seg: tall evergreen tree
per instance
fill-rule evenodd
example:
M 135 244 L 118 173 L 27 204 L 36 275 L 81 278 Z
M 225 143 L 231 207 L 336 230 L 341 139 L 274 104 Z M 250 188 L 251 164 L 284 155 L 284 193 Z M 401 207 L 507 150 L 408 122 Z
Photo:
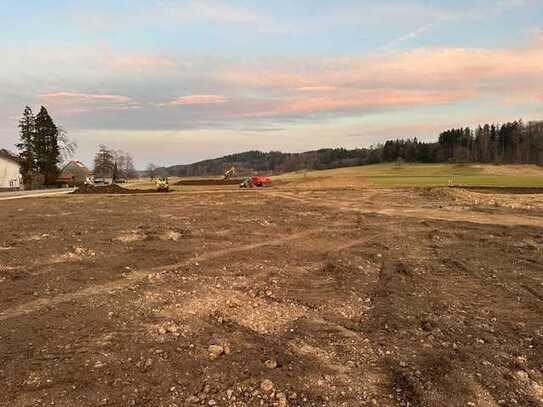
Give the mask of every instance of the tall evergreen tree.
M 112 175 L 112 182 L 115 183 L 118 181 L 119 177 L 119 171 L 117 163 L 117 161 L 115 161 L 113 166 Z
M 37 168 L 44 177 L 45 184 L 49 185 L 55 182 L 59 172 L 58 165 L 61 160 L 61 154 L 58 140 L 59 132 L 57 127 L 50 116 L 46 108 L 42 106 L 40 111 L 36 117 L 35 121 L 36 127 L 36 135 L 34 144 Z
M 36 133 L 35 118 L 30 107 L 26 106 L 24 110 L 23 115 L 19 123 L 19 142 L 17 145 L 21 162 L 21 174 L 23 178 L 23 182 L 28 188 L 32 182 L 32 178 L 36 171 L 36 167 L 34 151 L 34 146 Z

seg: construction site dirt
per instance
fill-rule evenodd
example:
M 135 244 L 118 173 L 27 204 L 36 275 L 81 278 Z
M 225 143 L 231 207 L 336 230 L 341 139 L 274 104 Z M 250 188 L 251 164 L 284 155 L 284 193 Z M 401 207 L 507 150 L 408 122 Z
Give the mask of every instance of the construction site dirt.
M 77 194 L 128 194 L 149 193 L 153 193 L 160 192 L 155 189 L 127 189 L 115 184 L 108 185 L 102 185 L 98 186 L 94 185 L 81 185 L 72 193 Z
M 175 183 L 176 186 L 215 186 L 234 185 L 238 185 L 244 180 L 240 179 L 219 179 L 204 178 L 200 179 L 183 179 Z
M 35 406 L 424 406 L 543 406 L 543 197 L 484 193 L 446 189 L 325 189 L 299 190 L 275 188 L 270 190 L 174 192 L 167 194 L 72 195 L 0 202 L 0 406 Z

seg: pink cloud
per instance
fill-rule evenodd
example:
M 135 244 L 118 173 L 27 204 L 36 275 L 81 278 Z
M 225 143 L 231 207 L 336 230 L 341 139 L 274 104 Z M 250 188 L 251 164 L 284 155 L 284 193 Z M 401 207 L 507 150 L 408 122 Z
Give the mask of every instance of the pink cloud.
M 419 107 L 476 100 L 509 103 L 540 100 L 539 83 L 543 83 L 543 43 L 532 43 L 529 47 L 504 49 L 431 48 L 402 52 L 392 52 L 362 57 L 248 59 L 243 62 L 220 58 L 198 57 L 188 58 L 180 62 L 170 57 L 129 55 L 112 57 L 108 64 L 82 64 L 89 70 L 84 72 L 97 82 L 106 80 L 114 85 L 118 77 L 129 84 L 135 78 L 142 80 L 138 70 L 149 68 L 144 77 L 156 80 L 158 86 L 136 103 L 127 96 L 111 94 L 68 92 L 49 93 L 41 96 L 46 104 L 54 104 L 64 111 L 77 109 L 98 110 L 129 109 L 147 106 L 161 107 L 200 106 L 199 112 L 206 115 L 206 119 L 215 120 L 236 117 L 263 117 L 300 116 L 318 113 L 367 111 L 415 106 Z M 192 89 L 193 94 L 169 100 L 160 96 L 174 91 L 181 95 L 185 88 Z M 99 61 L 107 59 L 106 53 L 100 53 Z M 216 94 L 207 94 L 205 89 L 211 87 Z
M 42 100 L 52 103 L 59 104 L 89 102 L 126 103 L 132 102 L 129 97 L 120 95 L 98 94 L 91 94 L 68 92 L 58 92 L 56 93 L 51 93 L 40 96 Z
M 377 90 L 351 91 L 345 91 L 334 95 L 318 96 L 303 98 L 293 98 L 263 109 L 245 112 L 239 112 L 241 117 L 265 117 L 288 116 L 305 115 L 328 112 L 345 112 L 363 110 L 399 108 L 436 105 L 452 103 L 474 97 L 474 92 L 467 90 L 439 92 L 389 89 L 375 89 Z M 235 112 L 232 116 L 239 116 Z
M 221 95 L 191 95 L 177 98 L 167 103 L 167 105 L 171 106 L 192 105 L 202 105 L 219 104 L 223 104 L 228 102 L 228 100 L 225 96 Z
M 296 90 L 303 92 L 326 92 L 333 91 L 337 89 L 335 86 L 329 86 L 322 85 L 318 86 L 306 86 L 298 87 Z
M 121 110 L 136 109 L 141 108 L 141 105 L 135 102 L 131 98 L 122 95 L 104 94 L 92 94 L 73 92 L 58 92 L 45 94 L 40 96 L 42 103 L 53 108 L 57 111 L 67 114 L 76 114 L 94 111 Z
M 272 64 L 264 66 L 259 65 L 249 67 L 241 66 L 225 66 L 217 76 L 217 80 L 226 84 L 240 86 L 246 88 L 294 88 L 311 87 L 312 85 L 308 76 L 298 72 L 298 68 L 295 64 L 288 67 L 289 64 L 284 64 L 288 66 L 279 67 Z
M 391 71 L 393 80 L 398 80 L 400 75 L 406 75 L 405 79 L 424 78 L 435 83 L 458 81 L 474 81 L 496 79 L 503 79 L 509 77 L 532 73 L 542 74 L 543 65 L 543 49 L 533 48 L 511 50 L 505 49 L 499 50 L 471 49 L 422 49 L 387 58 L 382 61 L 382 76 Z
M 283 61 L 279 64 L 265 62 L 257 66 L 241 67 L 243 66 L 228 67 L 220 74 L 219 79 L 229 84 L 251 89 L 268 88 L 317 92 L 331 91 L 335 88 L 350 88 L 367 89 L 385 85 L 392 88 L 446 90 L 444 89 L 477 88 L 487 90 L 505 83 L 514 88 L 519 79 L 527 75 L 536 76 L 543 79 L 543 46 L 518 49 L 444 49 L 432 48 L 399 53 L 385 54 L 363 57 L 306 60 L 302 61 L 292 60 Z
M 230 23 L 240 23 L 244 24 L 251 23 L 256 24 L 263 18 L 249 9 L 222 4 L 216 2 L 212 4 L 207 4 L 203 1 L 195 1 L 184 4 L 180 7 L 172 7 L 168 10 L 168 14 L 172 17 L 179 19 L 199 19 Z
M 409 107 L 419 107 L 462 102 L 470 100 L 493 100 L 499 102 L 513 102 L 533 101 L 540 95 L 538 83 L 543 83 L 543 44 L 533 43 L 530 47 L 511 49 L 468 49 L 462 48 L 446 49 L 432 48 L 382 54 L 364 57 L 321 58 L 305 60 L 290 59 L 277 62 L 264 61 L 246 66 L 227 66 L 219 75 L 219 79 L 225 86 L 234 87 L 252 96 L 245 104 L 225 113 L 229 117 L 261 117 L 302 116 L 315 113 L 357 111 Z
M 470 96 L 470 92 L 461 91 L 459 92 L 428 92 L 384 89 L 377 90 L 361 91 L 334 97 L 318 97 L 298 100 L 292 103 L 287 103 L 285 109 L 287 112 L 300 113 L 311 113 L 329 111 L 349 110 L 361 108 L 394 107 L 402 107 L 443 104 L 454 102 L 466 98 Z

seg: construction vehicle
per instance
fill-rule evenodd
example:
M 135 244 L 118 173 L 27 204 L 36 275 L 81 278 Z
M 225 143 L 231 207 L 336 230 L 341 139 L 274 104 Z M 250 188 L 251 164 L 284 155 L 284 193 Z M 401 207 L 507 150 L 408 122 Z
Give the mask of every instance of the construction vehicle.
M 160 177 L 156 179 L 156 184 L 157 192 L 169 192 L 169 182 L 167 177 Z
M 253 176 L 251 177 L 244 177 L 244 178 L 240 185 L 240 188 L 251 188 L 258 187 L 256 188 L 268 187 L 272 185 L 272 181 L 271 178 L 262 176 Z
M 240 184 L 240 188 L 252 188 L 253 186 L 252 182 L 251 177 L 244 177 L 241 183 Z
M 232 166 L 229 170 L 225 171 L 223 180 L 227 180 L 231 178 L 232 176 L 236 175 L 237 171 L 237 170 L 235 166 Z

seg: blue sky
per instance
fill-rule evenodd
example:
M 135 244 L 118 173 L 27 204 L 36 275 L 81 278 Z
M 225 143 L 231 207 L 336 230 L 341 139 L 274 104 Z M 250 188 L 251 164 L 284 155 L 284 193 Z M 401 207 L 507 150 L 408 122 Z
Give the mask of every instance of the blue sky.
M 42 103 L 79 144 L 78 158 L 90 162 L 99 142 L 132 152 L 141 168 L 150 160 L 162 164 L 184 163 L 246 149 L 297 151 L 330 146 L 361 147 L 390 138 L 417 137 L 431 140 L 445 127 L 524 118 L 528 120 L 541 118 L 543 97 L 543 8 L 538 0 L 376 1 L 230 1 L 132 0 L 128 1 L 5 0 L 0 3 L 0 44 L 5 58 L 0 67 L 0 147 L 12 148 L 17 138 L 17 120 L 26 104 L 37 110 Z

